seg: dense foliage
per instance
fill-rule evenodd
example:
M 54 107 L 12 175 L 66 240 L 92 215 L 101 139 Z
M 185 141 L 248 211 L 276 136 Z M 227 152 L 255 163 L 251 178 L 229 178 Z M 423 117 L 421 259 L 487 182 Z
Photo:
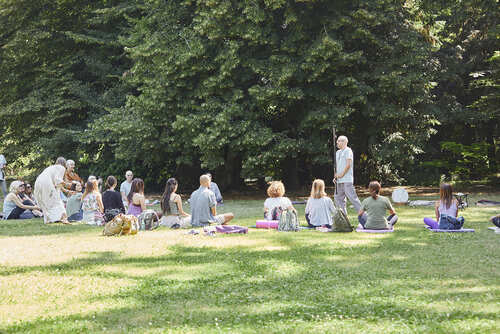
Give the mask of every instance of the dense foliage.
M 363 183 L 372 177 L 394 182 L 438 181 L 440 174 L 479 178 L 495 173 L 499 166 L 498 135 L 498 25 L 494 0 L 445 2 L 380 0 L 372 1 L 281 1 L 179 0 L 49 1 L 1 0 L 0 5 L 0 22 L 5 29 L 0 32 L 0 121 L 2 125 L 0 149 L 15 166 L 28 167 L 34 173 L 59 154 L 75 159 L 82 174 L 120 174 L 131 167 L 151 185 L 162 183 L 168 176 L 175 176 L 185 183 L 193 183 L 201 171 L 212 170 L 221 186 L 237 188 L 245 177 L 260 178 L 267 176 L 284 179 L 290 188 L 308 183 L 312 177 L 332 178 L 332 150 L 331 127 L 348 136 L 355 155 L 357 181 Z

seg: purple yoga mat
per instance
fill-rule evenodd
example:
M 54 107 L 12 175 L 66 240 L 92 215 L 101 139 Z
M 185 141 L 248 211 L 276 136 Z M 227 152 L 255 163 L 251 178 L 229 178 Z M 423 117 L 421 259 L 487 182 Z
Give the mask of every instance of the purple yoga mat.
M 265 220 L 257 220 L 256 223 L 256 228 L 271 229 L 277 229 L 279 224 L 279 221 L 277 220 L 273 220 L 269 221 Z
M 356 230 L 356 232 L 369 233 L 389 233 L 394 232 L 394 229 L 380 230 L 376 230 L 360 228 L 358 227 Z
M 248 233 L 248 229 L 249 228 L 240 226 L 234 225 L 219 225 L 215 227 L 217 232 L 220 233 L 227 234 L 240 233 L 244 234 Z
M 462 229 L 464 228 L 457 230 L 453 230 L 435 229 L 431 229 L 430 227 L 426 226 L 427 229 L 433 232 L 453 233 L 462 233 L 471 232 L 475 232 L 475 230 L 473 229 Z

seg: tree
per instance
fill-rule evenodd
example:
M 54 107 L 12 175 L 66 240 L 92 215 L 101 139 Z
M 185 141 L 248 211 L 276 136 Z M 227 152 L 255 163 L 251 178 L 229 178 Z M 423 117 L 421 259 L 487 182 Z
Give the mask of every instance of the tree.
M 141 157 L 148 166 L 161 166 L 158 174 L 163 175 L 176 171 L 182 174 L 186 167 L 216 170 L 224 186 L 237 186 L 243 177 L 262 177 L 267 175 L 285 179 L 291 187 L 305 183 L 312 176 L 331 177 L 330 132 L 332 122 L 351 138 L 358 158 L 362 163 L 363 180 L 377 176 L 397 175 L 404 176 L 411 172 L 407 168 L 429 134 L 431 122 L 429 84 L 432 68 L 429 62 L 430 48 L 423 38 L 408 22 L 410 14 L 401 1 L 349 1 L 332 3 L 328 1 L 200 1 L 146 1 L 144 11 L 147 15 L 133 21 L 133 32 L 123 41 L 134 65 L 127 77 L 128 83 L 137 89 L 138 94 L 128 96 L 126 107 L 114 109 L 102 119 L 115 125 L 106 140 L 116 139 L 120 128 L 127 128 L 127 134 L 114 141 L 120 154 Z M 103 135 L 103 127 L 95 124 L 94 130 Z M 135 145 L 130 144 L 134 137 L 138 139 Z
M 129 64 L 117 39 L 127 21 L 123 17 L 135 9 L 123 1 L 43 1 L 5 0 L 0 5 L 0 22 L 6 29 L 0 32 L 0 115 L 0 122 L 4 127 L 0 135 L 3 149 L 12 160 L 20 162 L 20 157 L 30 157 L 24 163 L 37 166 L 38 170 L 61 154 L 76 159 L 84 169 L 107 153 L 107 149 L 89 137 L 85 131 L 89 122 L 106 113 L 107 108 L 123 105 L 127 91 L 120 79 Z

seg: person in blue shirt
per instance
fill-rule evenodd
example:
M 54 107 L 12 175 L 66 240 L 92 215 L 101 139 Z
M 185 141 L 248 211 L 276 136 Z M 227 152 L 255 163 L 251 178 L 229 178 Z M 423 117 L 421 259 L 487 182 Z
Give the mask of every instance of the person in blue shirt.
M 210 179 L 208 175 L 202 175 L 200 178 L 200 188 L 192 193 L 190 198 L 191 216 L 191 225 L 194 227 L 204 226 L 212 224 L 221 225 L 225 224 L 234 218 L 234 214 L 230 213 L 220 214 L 218 216 L 216 209 L 216 201 L 215 194 L 209 189 L 210 185 Z
M 218 205 L 224 204 L 223 203 L 223 199 L 220 191 L 218 185 L 214 182 L 212 180 L 212 175 L 209 173 L 205 174 L 209 177 L 210 181 L 210 185 L 209 189 L 215 194 L 216 201 Z

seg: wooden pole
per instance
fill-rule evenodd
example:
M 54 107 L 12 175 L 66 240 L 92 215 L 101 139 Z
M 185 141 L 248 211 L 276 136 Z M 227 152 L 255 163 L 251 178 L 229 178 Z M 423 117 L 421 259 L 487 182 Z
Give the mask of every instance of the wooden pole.
M 333 162 L 334 172 L 334 176 L 333 180 L 335 188 L 335 194 L 337 194 L 336 180 L 335 176 L 336 172 L 336 135 L 335 126 L 333 125 L 332 127 L 333 143 L 334 148 L 333 153 Z

